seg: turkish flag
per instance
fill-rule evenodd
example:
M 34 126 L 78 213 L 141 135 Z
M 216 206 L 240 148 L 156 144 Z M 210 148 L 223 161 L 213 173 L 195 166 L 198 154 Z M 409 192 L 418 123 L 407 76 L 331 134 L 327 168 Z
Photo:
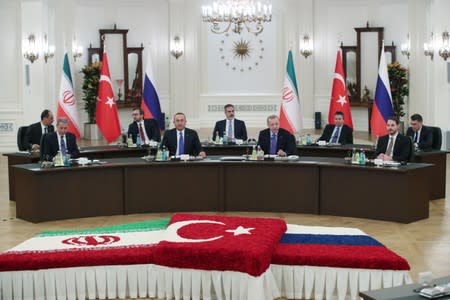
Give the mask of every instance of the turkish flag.
M 341 49 L 339 49 L 337 55 L 336 61 L 335 72 L 333 78 L 332 95 L 331 95 L 329 112 L 328 117 L 328 124 L 334 124 L 334 114 L 338 111 L 344 113 L 344 123 L 351 128 L 353 128 L 352 118 L 351 113 L 349 100 L 346 85 L 345 75 L 343 69 L 342 60 Z
M 108 143 L 110 143 L 117 139 L 121 132 L 116 103 L 114 99 L 114 95 L 111 83 L 111 79 L 106 51 L 103 52 L 101 75 L 100 76 L 98 92 L 96 111 L 96 121 L 99 128 Z
M 279 241 L 286 230 L 286 223 L 281 219 L 236 217 L 187 214 L 175 214 L 171 219 L 170 224 L 166 229 L 165 236 L 155 249 L 155 263 L 170 267 L 222 271 L 235 271 L 247 273 L 253 276 L 259 276 L 267 270 L 271 262 L 273 253 Z

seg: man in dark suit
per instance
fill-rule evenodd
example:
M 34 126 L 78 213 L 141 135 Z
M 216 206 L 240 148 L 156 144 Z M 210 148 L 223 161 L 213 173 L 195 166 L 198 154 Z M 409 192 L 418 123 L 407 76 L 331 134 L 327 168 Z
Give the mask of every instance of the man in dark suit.
M 78 147 L 76 143 L 76 139 L 75 135 L 67 131 L 68 127 L 68 120 L 64 118 L 57 119 L 56 128 L 56 132 L 49 133 L 44 135 L 43 137 L 41 153 L 41 157 L 46 160 L 52 160 L 60 150 L 62 155 L 70 154 L 71 158 L 76 158 L 80 155 Z
M 411 127 L 408 128 L 406 135 L 411 138 L 414 144 L 416 150 L 428 151 L 432 150 L 433 139 L 433 135 L 431 130 L 427 127 L 423 125 L 423 120 L 421 114 L 414 114 L 409 118 L 411 119 L 410 123 Z
M 398 134 L 399 121 L 397 117 L 390 117 L 387 122 L 388 135 L 379 138 L 377 145 L 376 154 L 377 158 L 388 161 L 392 161 L 405 162 L 409 159 L 411 150 L 411 146 L 409 138 L 399 133 Z
M 233 141 L 234 139 L 238 139 L 247 140 L 247 132 L 245 122 L 237 119 L 235 119 L 235 112 L 233 104 L 228 104 L 224 106 L 224 111 L 226 116 L 226 120 L 217 121 L 214 128 L 213 133 L 213 140 L 217 139 L 216 138 L 217 134 L 221 137 L 226 137 L 228 141 Z
M 187 154 L 195 156 L 199 155 L 204 158 L 206 154 L 203 150 L 197 133 L 196 131 L 185 127 L 186 125 L 186 118 L 184 113 L 176 113 L 173 120 L 175 128 L 166 131 L 162 140 L 161 145 L 167 147 L 171 156 L 177 155 Z
M 128 132 L 128 136 L 132 136 L 133 143 L 136 143 L 137 135 L 139 134 L 141 138 L 142 144 L 149 144 L 150 140 L 156 141 L 160 142 L 161 138 L 159 127 L 157 122 L 153 119 L 144 119 L 144 112 L 141 108 L 137 108 L 133 110 L 132 115 L 134 122 L 129 125 Z
M 41 114 L 41 121 L 36 123 L 31 124 L 27 129 L 26 134 L 26 139 L 29 150 L 39 150 L 42 134 L 54 132 L 54 126 L 52 125 L 53 121 L 53 115 L 51 111 L 46 108 Z
M 267 124 L 269 128 L 262 130 L 259 134 L 258 143 L 265 154 L 268 154 L 282 156 L 292 155 L 296 154 L 295 137 L 288 131 L 280 127 L 279 117 L 275 115 L 270 115 L 267 119 Z
M 325 126 L 322 136 L 317 140 L 322 141 L 326 141 L 327 143 L 334 144 L 338 143 L 341 144 L 353 144 L 353 139 L 352 128 L 344 124 L 344 114 L 340 111 L 336 111 L 334 115 L 334 125 L 328 124 Z

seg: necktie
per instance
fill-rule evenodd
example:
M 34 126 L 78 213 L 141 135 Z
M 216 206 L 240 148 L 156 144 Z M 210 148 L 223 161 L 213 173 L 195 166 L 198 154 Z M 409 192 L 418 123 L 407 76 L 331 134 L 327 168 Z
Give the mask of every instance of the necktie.
M 272 133 L 271 137 L 270 148 L 270 154 L 276 154 L 277 146 L 277 135 L 273 133 Z
M 44 134 L 48 133 L 48 127 L 44 127 Z
M 66 154 L 66 145 L 64 139 L 63 135 L 62 137 L 61 135 L 60 150 L 62 155 L 65 156 Z
M 340 127 L 336 127 L 335 132 L 331 139 L 330 143 L 335 144 L 338 142 L 339 133 L 340 131 Z
M 390 137 L 389 142 L 385 155 L 392 156 L 393 141 L 393 137 Z
M 139 132 L 141 139 L 142 143 L 145 144 L 145 135 L 142 127 L 142 123 L 139 123 Z
M 179 146 L 178 151 L 179 149 L 178 154 L 180 155 L 184 154 L 184 140 L 182 132 L 180 132 L 179 139 Z
M 418 138 L 418 132 L 415 132 L 414 137 L 414 138 L 413 142 L 416 143 L 418 142 L 417 136 Z
M 228 120 L 228 138 L 230 138 L 231 140 L 232 136 L 232 120 Z

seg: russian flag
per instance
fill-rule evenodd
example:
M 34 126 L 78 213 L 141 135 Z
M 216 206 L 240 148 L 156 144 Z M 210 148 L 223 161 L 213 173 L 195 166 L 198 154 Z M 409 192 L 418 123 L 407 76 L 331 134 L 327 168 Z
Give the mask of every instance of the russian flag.
M 154 77 L 152 65 L 150 49 L 148 49 L 147 62 L 145 72 L 143 88 L 143 95 L 141 105 L 141 107 L 144 111 L 144 118 L 151 118 L 155 119 L 158 123 L 161 130 L 164 129 L 164 121 L 162 117 L 161 109 L 158 95 L 155 87 L 151 79 L 155 78 Z
M 381 54 L 380 58 L 379 69 L 373 105 L 370 122 L 372 134 L 377 137 L 386 135 L 388 133 L 386 126 L 388 118 L 394 116 L 393 106 L 386 61 L 385 57 L 384 42 L 381 49 Z
M 378 269 L 387 270 L 409 270 L 410 267 L 407 261 L 362 231 L 355 228 L 333 227 L 305 226 L 288 224 L 286 233 L 283 236 L 276 248 L 272 258 L 272 264 L 283 265 L 302 265 L 345 268 Z

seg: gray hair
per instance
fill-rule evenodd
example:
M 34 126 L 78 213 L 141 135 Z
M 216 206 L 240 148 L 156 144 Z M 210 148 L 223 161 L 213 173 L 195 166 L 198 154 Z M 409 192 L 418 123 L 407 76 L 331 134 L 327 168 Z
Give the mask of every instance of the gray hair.
M 270 120 L 274 119 L 278 119 L 279 121 L 279 117 L 277 115 L 273 114 L 271 116 L 270 114 L 267 118 L 267 124 Z
M 57 127 L 59 124 L 62 124 L 67 126 L 68 124 L 68 120 L 65 118 L 58 118 L 56 124 Z

